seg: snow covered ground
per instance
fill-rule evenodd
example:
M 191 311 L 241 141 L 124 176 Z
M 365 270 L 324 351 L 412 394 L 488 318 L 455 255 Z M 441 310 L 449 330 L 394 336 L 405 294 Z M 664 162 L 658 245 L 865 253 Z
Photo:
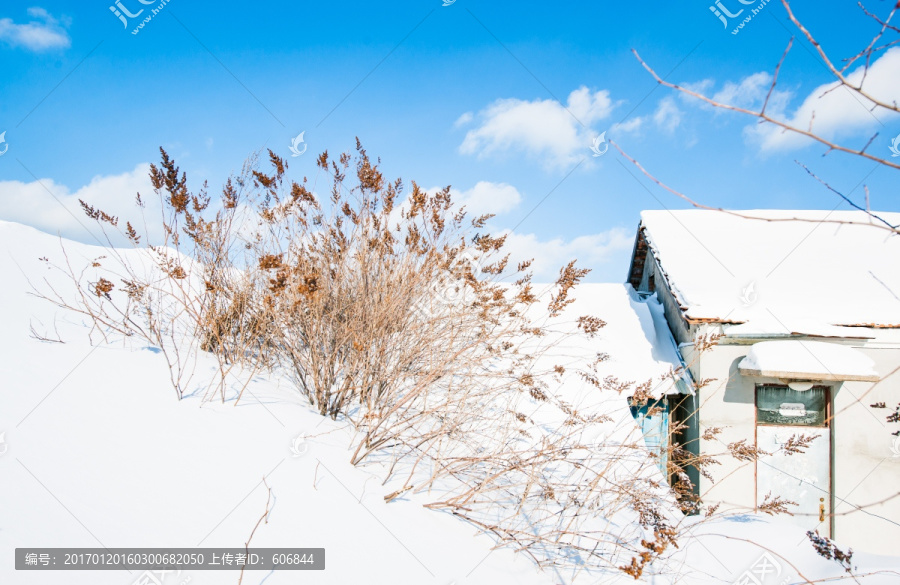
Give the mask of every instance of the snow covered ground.
M 383 497 L 393 489 L 381 485 L 376 467 L 355 468 L 349 464 L 350 431 L 343 424 L 322 418 L 288 385 L 275 378 L 256 376 L 239 405 L 203 402 L 196 394 L 177 401 L 164 359 L 155 348 L 139 345 L 90 345 L 86 321 L 28 293 L 51 273 L 39 257 L 60 258 L 60 240 L 20 225 L 0 222 L 2 286 L 0 290 L 0 434 L 0 584 L 129 585 L 138 581 L 141 572 L 16 572 L 12 556 L 16 547 L 242 547 L 267 506 L 267 484 L 274 496 L 268 523 L 260 525 L 253 536 L 252 547 L 325 547 L 326 571 L 247 573 L 244 584 L 482 584 L 633 583 L 625 574 L 571 576 L 539 571 L 525 556 L 506 549 L 492 550 L 494 541 L 450 515 L 426 510 L 415 496 L 385 504 Z M 645 577 L 647 583 L 734 583 L 760 567 L 760 558 L 768 568 L 751 583 L 802 583 L 806 580 L 842 576 L 842 568 L 815 555 L 801 529 L 765 517 L 745 516 L 697 524 L 657 577 Z M 237 584 L 237 572 L 192 572 L 169 577 L 164 584 Z M 860 571 L 900 571 L 900 559 L 853 555 Z M 618 285 L 589 285 L 580 290 L 580 305 L 604 298 L 603 287 L 623 288 Z M 67 241 L 69 255 L 99 256 L 103 251 Z M 863 583 L 900 583 L 900 573 L 890 572 L 863 579 Z M 213 375 L 215 363 L 200 356 L 198 376 Z M 61 338 L 65 343 L 41 342 L 30 335 L 31 326 L 41 335 Z M 298 435 L 314 435 L 300 449 L 291 450 Z M 603 305 L 593 308 L 603 318 Z

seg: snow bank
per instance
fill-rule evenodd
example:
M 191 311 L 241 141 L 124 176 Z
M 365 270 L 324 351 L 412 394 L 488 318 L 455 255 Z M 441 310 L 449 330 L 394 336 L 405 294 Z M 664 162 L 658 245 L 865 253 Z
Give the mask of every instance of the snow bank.
M 501 584 L 533 585 L 597 583 L 597 576 L 584 572 L 572 577 L 537 569 L 526 555 L 493 548 L 495 541 L 449 515 L 423 509 L 413 497 L 385 504 L 383 497 L 398 487 L 381 485 L 378 467 L 362 469 L 349 466 L 349 429 L 315 413 L 285 381 L 273 376 L 255 375 L 240 403 L 203 403 L 197 393 L 176 401 L 165 362 L 156 348 L 123 342 L 91 346 L 86 339 L 91 325 L 84 319 L 29 294 L 33 286 L 51 285 L 63 292 L 66 283 L 40 257 L 61 261 L 60 240 L 24 226 L 0 221 L 0 245 L 8 252 L 0 257 L 5 286 L 0 288 L 0 436 L 4 437 L 0 457 L 0 583 L 39 585 L 132 585 L 142 575 L 120 571 L 16 573 L 12 560 L 15 547 L 242 547 L 263 512 L 267 497 L 263 478 L 274 494 L 269 520 L 258 527 L 251 546 L 327 548 L 327 570 L 302 574 L 302 582 L 316 585 L 345 583 L 446 585 Z M 610 353 L 603 371 L 641 380 L 659 375 L 677 362 L 661 340 L 660 307 L 653 300 L 643 304 L 621 285 L 584 286 L 564 319 L 568 321 L 592 311 L 609 323 L 590 344 L 572 344 L 565 353 L 572 362 L 588 360 L 598 351 Z M 681 548 L 659 575 L 638 581 L 656 584 L 733 582 L 761 555 L 758 546 L 717 548 L 712 540 L 733 537 L 766 543 L 802 541 L 802 535 L 754 517 L 752 528 L 745 522 L 723 522 L 681 542 Z M 839 578 L 843 569 L 795 547 L 780 549 L 794 563 L 784 571 Z M 163 581 L 163 585 L 234 585 L 236 572 L 194 572 Z M 250 573 L 244 575 L 244 585 L 278 585 L 298 582 L 296 573 Z M 72 264 L 107 253 L 103 249 L 65 241 Z M 198 384 L 215 376 L 216 362 L 201 355 L 196 369 Z M 898 569 L 900 561 L 859 556 L 861 568 Z M 629 416 L 624 396 L 614 396 L 606 406 L 625 422 Z M 573 382 L 560 384 L 559 392 L 598 396 Z M 599 583 L 635 583 L 628 575 L 606 574 Z M 66 343 L 39 341 L 29 334 L 32 325 L 37 333 Z M 291 450 L 299 436 L 307 439 L 301 456 Z M 861 579 L 865 585 L 895 582 L 896 571 L 885 580 Z M 139 262 L 141 251 L 119 251 Z
M 265 477 L 275 499 L 268 522 L 259 526 L 250 545 L 262 547 L 325 547 L 327 560 L 325 572 L 246 573 L 243 585 L 275 585 L 302 582 L 312 584 L 381 583 L 466 584 L 520 583 L 524 585 L 547 585 L 555 581 L 524 556 L 508 550 L 491 551 L 494 541 L 451 516 L 430 511 L 409 500 L 385 504 L 383 497 L 397 488 L 382 486 L 377 471 L 349 466 L 347 427 L 319 416 L 290 386 L 276 377 L 255 376 L 240 403 L 201 403 L 200 393 L 176 400 L 165 361 L 156 348 L 120 342 L 91 346 L 88 341 L 89 322 L 28 293 L 47 284 L 65 292 L 67 282 L 38 258 L 62 261 L 60 239 L 25 226 L 0 221 L 0 270 L 4 274 L 0 295 L 0 434 L 5 434 L 0 459 L 0 583 L 38 585 L 133 585 L 141 572 L 89 571 L 15 572 L 13 561 L 15 547 L 243 547 L 266 505 Z M 163 580 L 163 585 L 235 585 L 237 572 L 193 572 Z M 65 240 L 67 254 L 76 268 L 108 251 Z M 195 378 L 198 386 L 215 377 L 215 361 L 200 355 Z M 291 450 L 296 438 L 308 435 L 305 454 L 296 458 Z M 29 335 L 31 324 L 42 335 L 61 338 L 65 343 L 40 342 Z M 139 262 L 142 251 L 126 250 L 118 252 Z

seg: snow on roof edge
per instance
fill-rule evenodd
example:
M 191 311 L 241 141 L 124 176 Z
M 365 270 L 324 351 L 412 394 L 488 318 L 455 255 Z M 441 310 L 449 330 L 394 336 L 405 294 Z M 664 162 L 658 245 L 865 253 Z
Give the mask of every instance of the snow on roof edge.
M 874 265 L 878 258 L 898 258 L 896 235 L 860 224 L 866 212 L 815 210 L 733 210 L 752 217 L 745 218 L 717 210 L 684 209 L 680 210 L 642 210 L 635 247 L 642 236 L 664 280 L 685 321 L 690 324 L 709 323 L 756 325 L 756 319 L 746 307 L 730 306 L 730 292 L 723 297 L 723 282 L 734 276 L 738 280 L 746 276 L 752 286 L 755 278 L 770 286 L 768 302 L 776 289 L 787 290 L 780 280 L 767 281 L 773 271 L 768 269 L 758 274 L 759 267 L 744 259 L 754 257 L 754 253 L 747 254 L 740 245 L 731 249 L 724 257 L 714 245 L 715 255 L 694 232 L 701 227 L 700 237 L 707 235 L 715 243 L 728 242 L 721 237 L 739 230 L 769 238 L 779 245 L 796 232 L 796 224 L 821 222 L 830 217 L 844 225 L 833 225 L 833 232 L 815 233 L 826 247 L 838 244 L 851 248 L 858 242 L 860 246 L 872 246 L 873 252 L 862 257 L 874 266 L 889 266 L 890 262 Z M 828 291 L 836 300 L 825 305 L 827 310 L 818 312 L 822 319 L 814 330 L 829 328 L 829 334 L 815 336 L 846 338 L 873 338 L 868 334 L 861 334 L 860 329 L 900 329 L 900 309 L 892 301 L 900 299 L 893 291 L 900 290 L 896 277 L 882 283 L 885 273 L 876 267 L 854 280 L 854 286 Z M 708 258 L 694 259 L 691 255 L 699 252 L 698 243 L 729 273 L 721 278 L 711 274 L 710 288 L 704 288 L 702 271 L 704 266 L 717 266 Z M 892 298 L 885 298 L 876 303 L 862 302 L 849 305 L 839 295 L 851 290 L 874 295 L 890 293 Z M 809 313 L 808 307 L 794 299 L 781 298 L 776 311 L 782 319 L 794 311 Z M 876 212 L 881 216 L 900 223 L 900 212 Z M 799 334 L 810 334 L 808 325 L 797 329 Z M 722 221 L 708 221 L 715 213 L 723 216 Z M 686 269 L 686 262 L 694 262 L 699 270 Z M 884 290 L 866 281 L 871 276 Z M 856 264 L 851 264 L 848 274 L 858 272 Z M 791 242 L 788 255 L 800 246 Z M 809 263 L 807 272 L 817 270 L 816 264 Z M 802 244 L 813 233 L 803 232 Z M 679 233 L 679 225 L 693 237 Z M 856 331 L 838 331 L 838 328 L 856 328 Z M 865 233 L 854 230 L 871 230 Z
M 792 340 L 761 341 L 753 345 L 746 357 L 741 360 L 738 367 L 742 375 L 771 377 L 787 379 L 837 381 L 861 381 L 878 382 L 880 377 L 874 368 L 874 362 L 860 351 L 848 346 L 827 342 Z

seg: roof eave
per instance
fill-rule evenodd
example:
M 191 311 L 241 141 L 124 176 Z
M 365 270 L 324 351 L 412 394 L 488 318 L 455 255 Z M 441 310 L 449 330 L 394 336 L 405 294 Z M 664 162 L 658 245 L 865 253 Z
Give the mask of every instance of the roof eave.
M 768 370 L 749 369 L 738 367 L 741 374 L 747 376 L 776 378 L 781 379 L 842 382 L 845 381 L 878 382 L 881 378 L 877 375 L 863 375 L 845 374 L 797 372 Z

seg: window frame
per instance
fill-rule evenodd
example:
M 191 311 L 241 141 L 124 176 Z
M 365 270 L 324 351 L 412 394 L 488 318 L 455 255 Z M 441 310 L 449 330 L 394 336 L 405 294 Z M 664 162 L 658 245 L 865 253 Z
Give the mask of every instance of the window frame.
M 818 390 L 823 390 L 824 405 L 823 420 L 822 424 L 783 424 L 761 421 L 760 414 L 759 400 L 760 396 L 759 390 L 762 388 L 767 389 L 790 389 L 787 384 L 779 383 L 758 383 L 754 385 L 754 413 L 755 425 L 760 426 L 784 426 L 806 428 L 830 428 L 831 416 L 831 386 L 824 384 L 816 384 L 807 391 Z

